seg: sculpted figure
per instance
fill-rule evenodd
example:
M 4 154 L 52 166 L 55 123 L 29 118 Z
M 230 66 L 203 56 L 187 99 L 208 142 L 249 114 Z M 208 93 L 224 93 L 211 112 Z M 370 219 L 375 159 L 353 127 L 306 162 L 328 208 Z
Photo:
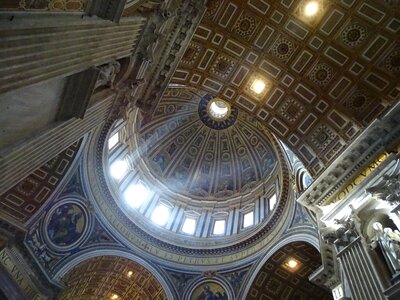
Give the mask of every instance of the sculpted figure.
M 390 228 L 383 228 L 382 224 L 376 221 L 372 226 L 375 233 L 375 243 L 379 244 L 384 255 L 387 263 L 390 269 L 392 269 L 393 273 L 400 271 L 400 232 L 397 230 L 394 231 Z
M 366 191 L 372 195 L 390 203 L 390 204 L 394 204 L 396 205 L 400 203 L 400 174 L 395 174 L 397 175 L 383 175 L 383 179 L 382 183 L 381 183 L 376 186 L 368 188 Z
M 110 87 L 114 90 L 114 83 L 116 76 L 120 71 L 120 63 L 114 61 L 107 64 L 103 65 L 99 67 L 100 71 L 99 77 L 96 83 L 95 89 L 101 86 L 105 86 Z
M 345 220 L 340 220 L 336 219 L 335 224 L 339 225 L 335 230 L 325 233 L 322 237 L 325 242 L 329 244 L 333 244 L 336 247 L 337 251 L 341 251 L 345 247 L 351 243 L 358 235 L 355 227 L 355 223 L 353 219 L 349 217 Z

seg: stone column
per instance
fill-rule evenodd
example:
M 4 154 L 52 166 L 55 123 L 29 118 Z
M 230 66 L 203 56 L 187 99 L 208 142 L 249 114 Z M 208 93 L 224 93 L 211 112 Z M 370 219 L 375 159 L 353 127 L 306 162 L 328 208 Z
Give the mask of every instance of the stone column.
M 146 18 L 140 16 L 125 18 L 118 24 L 95 17 L 83 17 L 75 15 L 60 15 L 48 13 L 37 14 L 26 12 L 19 12 L 7 13 L 3 12 L 0 17 L 0 68 L 0 93 L 56 77 L 65 77 L 95 66 L 100 65 L 131 55 L 137 44 L 146 21 Z
M 352 295 L 352 299 L 357 300 L 365 300 L 367 299 L 382 300 L 386 299 L 380 286 L 379 281 L 379 277 L 374 268 L 371 260 L 362 243 L 361 237 L 358 237 L 337 254 L 338 259 L 346 277 L 350 283 L 349 288 Z
M 337 229 L 326 234 L 322 237 L 326 242 L 334 245 L 336 249 L 339 265 L 343 272 L 345 279 L 349 283 L 348 288 L 351 294 L 351 299 L 356 300 L 382 300 L 386 299 L 383 293 L 383 289 L 380 278 L 366 249 L 362 241 L 356 230 L 356 226 L 354 220 L 350 218 L 344 221 L 336 219 Z
M 42 132 L 36 136 L 15 147 L 10 148 L 6 148 L 0 151 L 0 168 L 1 172 L 0 179 L 0 195 L 6 191 L 35 170 L 47 162 L 48 159 L 55 156 L 74 142 L 90 131 L 99 126 L 106 120 L 109 114 L 116 95 L 112 92 L 102 100 L 98 102 L 87 110 L 84 119 L 80 119 L 72 118 Z

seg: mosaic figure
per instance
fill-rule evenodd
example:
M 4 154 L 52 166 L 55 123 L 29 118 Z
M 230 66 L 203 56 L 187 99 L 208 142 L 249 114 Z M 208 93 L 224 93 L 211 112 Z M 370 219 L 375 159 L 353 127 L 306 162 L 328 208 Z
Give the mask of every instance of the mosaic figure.
M 75 204 L 69 203 L 59 206 L 53 213 L 50 219 L 47 229 L 49 238 L 55 245 L 60 246 L 68 246 L 76 242 L 81 236 L 85 226 L 85 220 L 82 209 Z

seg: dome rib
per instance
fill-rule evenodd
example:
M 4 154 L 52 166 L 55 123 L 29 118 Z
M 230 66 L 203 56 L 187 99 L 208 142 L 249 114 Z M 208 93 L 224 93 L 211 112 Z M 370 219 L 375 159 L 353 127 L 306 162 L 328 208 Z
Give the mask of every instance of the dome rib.
M 146 119 L 139 127 L 140 139 L 149 140 L 148 147 L 141 153 L 154 176 L 173 192 L 188 197 L 199 200 L 213 201 L 230 197 L 242 196 L 248 193 L 262 182 L 266 171 L 274 169 L 276 159 L 273 153 L 271 144 L 267 136 L 263 132 L 263 127 L 257 123 L 258 121 L 250 119 L 243 113 L 232 106 L 231 111 L 236 113 L 232 119 L 229 115 L 222 127 L 215 123 L 219 121 L 214 120 L 210 123 L 204 111 L 209 101 L 213 101 L 211 96 L 207 95 L 200 96 L 193 93 L 192 97 L 185 95 L 184 99 L 180 99 L 179 93 L 172 93 L 167 97 L 163 98 L 156 109 L 152 119 Z M 161 137 L 157 137 L 162 131 L 166 131 Z M 175 125 L 170 125 L 172 118 Z

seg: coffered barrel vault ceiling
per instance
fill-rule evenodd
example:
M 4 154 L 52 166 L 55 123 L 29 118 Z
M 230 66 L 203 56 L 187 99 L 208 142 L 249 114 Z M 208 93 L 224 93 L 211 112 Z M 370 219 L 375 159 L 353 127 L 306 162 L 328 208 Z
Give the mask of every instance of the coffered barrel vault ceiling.
M 305 0 L 283 0 L 279 1 L 265 0 L 212 0 L 204 17 L 184 55 L 173 77 L 172 82 L 192 86 L 229 101 L 260 119 L 291 148 L 295 150 L 313 176 L 320 173 L 357 134 L 392 103 L 400 94 L 398 83 L 400 71 L 400 50 L 399 35 L 400 25 L 399 10 L 384 1 L 363 1 L 347 0 L 337 1 L 319 0 L 320 10 L 314 17 L 304 17 Z M 255 77 L 266 81 L 266 88 L 259 96 L 250 89 Z
M 125 258 L 113 256 L 100 256 L 88 260 L 77 265 L 64 276 L 63 281 L 66 286 L 66 290 L 61 295 L 60 299 L 66 300 L 89 299 L 97 300 L 102 299 L 158 300 L 168 299 L 161 285 L 155 277 L 146 268 L 135 262 Z
M 277 299 L 284 300 L 288 299 L 311 300 L 319 299 L 322 300 L 328 300 L 332 299 L 330 292 L 315 285 L 308 280 L 308 276 L 321 265 L 321 260 L 319 252 L 312 246 L 304 242 L 294 242 L 283 247 L 273 254 L 273 256 L 266 262 L 257 275 L 246 298 L 249 300 L 263 299 L 273 300 Z M 298 263 L 294 270 L 285 264 L 290 260 L 294 260 Z

